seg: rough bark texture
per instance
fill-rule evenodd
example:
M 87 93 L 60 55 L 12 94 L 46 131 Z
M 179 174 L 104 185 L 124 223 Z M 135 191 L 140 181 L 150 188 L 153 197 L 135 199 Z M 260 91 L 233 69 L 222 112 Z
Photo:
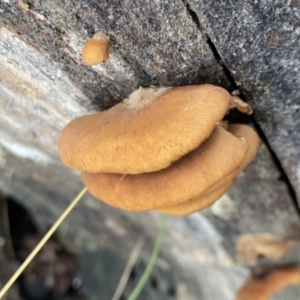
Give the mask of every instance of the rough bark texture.
M 197 15 L 201 31 L 207 35 L 213 43 L 224 64 L 230 71 L 235 82 L 255 110 L 255 116 L 262 128 L 273 150 L 278 157 L 294 188 L 300 202 L 300 98 L 300 52 L 298 51 L 300 42 L 300 27 L 299 18 L 300 10 L 299 1 L 292 0 L 284 3 L 280 1 L 243 1 L 238 3 L 234 1 L 207 1 L 187 0 L 192 11 Z
M 4 193 L 13 195 L 41 219 L 52 222 L 82 186 L 77 173 L 69 170 L 60 163 L 56 147 L 58 134 L 65 124 L 75 117 L 113 106 L 139 86 L 173 86 L 209 82 L 233 90 L 236 84 L 255 109 L 255 116 L 283 168 L 274 162 L 267 147 L 263 144 L 256 160 L 241 174 L 232 190 L 211 208 L 187 218 L 170 218 L 163 250 L 163 274 L 177 285 L 177 298 L 166 294 L 166 284 L 156 294 L 148 295 L 149 299 L 196 299 L 231 300 L 247 276 L 247 262 L 240 262 L 234 248 L 237 238 L 248 233 L 271 233 L 281 237 L 299 238 L 300 222 L 288 179 L 300 197 L 300 167 L 300 115 L 299 13 L 297 0 L 286 3 L 245 1 L 241 5 L 231 1 L 214 2 L 202 0 L 185 2 L 168 0 L 150 1 L 61 1 L 47 0 L 11 1 L 0 1 L 0 151 L 0 188 Z M 89 244 L 102 248 L 104 244 L 115 251 L 123 263 L 139 235 L 148 237 L 147 251 L 142 255 L 145 260 L 149 253 L 159 220 L 158 213 L 128 214 L 111 208 L 88 196 L 72 214 L 67 222 L 86 242 L 79 242 L 84 252 Z M 81 52 L 84 41 L 99 31 L 107 34 L 111 41 L 111 55 L 108 61 L 96 67 L 86 67 L 82 65 Z M 284 292 L 273 299 L 299 299 L 300 289 L 294 288 Z M 284 262 L 299 262 L 299 243 L 283 258 Z M 115 284 L 103 287 L 112 293 Z M 124 264 L 112 273 L 121 274 Z M 232 79 L 223 68 L 231 70 Z M 212 42 L 207 41 L 206 34 Z

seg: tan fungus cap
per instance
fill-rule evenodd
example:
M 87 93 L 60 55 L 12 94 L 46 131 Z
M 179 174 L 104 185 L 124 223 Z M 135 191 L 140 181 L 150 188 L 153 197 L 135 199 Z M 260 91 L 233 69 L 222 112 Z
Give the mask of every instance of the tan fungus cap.
M 269 300 L 272 295 L 277 293 L 284 288 L 289 285 L 300 284 L 300 269 L 297 267 L 287 267 L 283 268 L 272 269 L 265 273 L 259 276 L 252 276 L 245 284 L 238 293 L 235 300 Z
M 59 139 L 58 147 L 61 158 L 67 166 L 90 173 L 98 173 L 103 172 L 125 174 L 137 174 L 157 171 L 166 168 L 183 156 L 195 149 L 208 138 L 218 122 L 222 119 L 229 109 L 236 106 L 241 107 L 238 102 L 242 102 L 242 109 L 251 114 L 249 106 L 236 97 L 232 97 L 225 89 L 211 85 L 201 85 L 170 88 L 156 88 L 140 89 L 133 93 L 121 103 L 106 111 L 92 115 L 84 116 L 74 120 L 67 125 L 62 132 Z
M 113 206 L 127 210 L 138 211 L 144 211 L 176 205 L 186 202 L 200 195 L 229 174 L 240 169 L 248 148 L 245 138 L 237 138 L 218 124 L 209 138 L 195 150 L 183 157 L 167 168 L 160 171 L 135 175 L 126 175 L 102 173 L 102 174 L 83 173 L 82 178 L 91 193 L 96 197 Z
M 158 210 L 161 212 L 169 215 L 178 216 L 186 216 L 199 211 L 211 205 L 216 201 L 231 188 L 237 175 L 254 159 L 259 148 L 260 141 L 258 136 L 256 132 L 250 127 L 246 125 L 238 124 L 234 124 L 229 126 L 228 131 L 234 135 L 238 137 L 245 138 L 248 148 L 245 156 L 239 168 L 230 173 L 219 181 L 206 191 L 202 194 L 187 202 L 182 204 L 170 207 L 165 207 Z
M 93 37 L 86 42 L 83 48 L 82 55 L 84 63 L 84 64 L 88 66 L 95 65 L 99 64 L 109 58 L 109 41 L 108 37 L 101 33 L 96 33 Z
M 187 216 L 194 213 L 206 208 L 211 205 L 216 201 L 230 189 L 234 183 L 234 179 L 226 180 L 227 181 L 222 180 L 214 185 L 212 189 L 211 187 L 209 190 L 187 202 L 177 205 L 160 209 L 158 210 L 162 213 L 173 216 Z M 230 175 L 226 176 L 227 177 Z

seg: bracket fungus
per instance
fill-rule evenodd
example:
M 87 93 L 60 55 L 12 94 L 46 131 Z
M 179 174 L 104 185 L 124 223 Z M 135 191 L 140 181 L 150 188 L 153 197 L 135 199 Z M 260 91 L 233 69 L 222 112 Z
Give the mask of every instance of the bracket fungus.
M 239 124 L 231 125 L 226 129 L 222 123 L 223 117 L 234 107 L 245 113 L 251 114 L 252 110 L 248 105 L 236 96 L 232 96 L 222 88 L 207 84 L 202 85 L 168 88 L 140 88 L 119 104 L 106 111 L 91 115 L 81 117 L 70 122 L 63 130 L 60 136 L 58 146 L 61 158 L 66 165 L 81 171 L 83 181 L 94 196 L 113 206 L 132 211 L 146 211 L 156 209 L 167 214 L 180 216 L 187 215 L 204 208 L 214 202 L 230 188 L 239 172 L 254 159 L 259 146 L 259 138 L 251 127 Z
M 83 48 L 82 55 L 84 64 L 88 66 L 96 65 L 101 63 L 109 58 L 109 41 L 108 37 L 104 35 L 105 34 L 98 32 L 100 33 L 97 33 L 90 39 L 86 42 Z
M 236 300 L 269 300 L 271 296 L 277 293 L 289 285 L 293 285 L 300 284 L 300 271 L 299 267 L 291 266 L 293 267 L 288 267 L 276 268 L 265 271 L 258 274 L 253 274 L 244 285 L 237 293 Z
M 273 260 L 277 260 L 283 257 L 290 248 L 296 244 L 296 240 L 283 238 L 272 234 L 266 233 L 259 234 L 247 234 L 240 237 L 237 241 L 235 246 L 236 250 L 240 257 L 249 262 L 256 262 L 261 258 L 265 258 Z

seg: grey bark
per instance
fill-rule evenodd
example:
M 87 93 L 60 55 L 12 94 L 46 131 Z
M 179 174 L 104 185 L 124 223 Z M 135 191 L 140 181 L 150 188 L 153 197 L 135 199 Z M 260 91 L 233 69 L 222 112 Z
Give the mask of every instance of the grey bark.
M 200 83 L 213 83 L 231 90 L 235 87 L 223 69 L 222 63 L 228 68 L 236 84 L 254 108 L 256 118 L 299 198 L 300 169 L 299 72 L 299 9 L 295 0 L 285 4 L 249 1 L 238 2 L 184 1 L 52 1 L 0 1 L 0 142 L 1 146 L 0 165 L 0 186 L 2 192 L 15 196 L 39 218 L 53 222 L 82 185 L 77 173 L 69 170 L 60 163 L 56 147 L 58 134 L 65 124 L 75 117 L 113 106 L 139 86 L 173 86 Z M 272 159 L 268 150 L 263 144 L 256 160 L 239 176 L 233 189 L 213 207 L 187 218 L 170 218 L 162 258 L 171 271 L 163 273 L 165 277 L 178 272 L 174 280 L 187 286 L 190 299 L 233 299 L 235 293 L 247 276 L 248 265 L 238 262 L 234 246 L 237 237 L 249 233 L 272 233 L 279 236 L 298 239 L 300 226 L 298 213 L 295 207 L 286 181 L 281 180 L 282 174 Z M 84 250 L 87 243 L 101 248 L 105 239 L 107 247 L 113 248 L 124 261 L 139 235 L 147 235 L 150 249 L 160 217 L 155 213 L 143 214 L 126 213 L 111 208 L 88 196 L 66 221 L 85 242 L 79 243 Z M 97 67 L 86 67 L 82 65 L 81 50 L 84 42 L 99 30 L 111 37 L 111 55 L 109 60 Z M 275 299 L 299 299 L 300 289 L 288 289 Z M 289 262 L 299 262 L 298 245 L 283 260 Z M 208 36 L 219 53 L 214 53 L 207 41 Z M 104 285 L 112 294 L 114 288 Z M 121 274 L 122 266 L 115 272 Z M 99 233 L 106 238 L 99 239 Z M 143 255 L 147 258 L 148 250 Z

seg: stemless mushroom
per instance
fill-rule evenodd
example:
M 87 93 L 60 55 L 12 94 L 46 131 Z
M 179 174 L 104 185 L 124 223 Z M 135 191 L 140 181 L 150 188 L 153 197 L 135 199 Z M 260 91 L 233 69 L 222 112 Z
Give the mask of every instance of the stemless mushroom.
M 61 158 L 65 164 L 78 170 L 92 173 L 109 172 L 107 173 L 136 174 L 158 171 L 169 166 L 183 156 L 196 148 L 209 137 L 218 122 L 220 122 L 228 111 L 237 104 L 238 108 L 244 109 L 244 107 L 236 102 L 236 97 L 232 97 L 225 89 L 211 85 L 201 85 L 172 88 L 156 88 L 140 89 L 131 94 L 128 99 L 106 111 L 91 115 L 83 116 L 72 121 L 65 127 L 60 136 L 58 146 Z M 253 112 L 249 107 L 248 112 Z
M 82 55 L 84 63 L 84 64 L 88 66 L 95 65 L 99 64 L 109 58 L 109 41 L 108 37 L 101 33 L 96 33 L 93 37 L 86 42 L 83 48 Z
M 261 258 L 267 258 L 273 260 L 278 260 L 284 256 L 288 252 L 290 248 L 294 246 L 297 241 L 293 239 L 289 239 L 278 236 L 268 233 L 261 233 L 259 234 L 246 234 L 240 237 L 237 241 L 235 247 L 236 251 L 240 257 L 247 261 L 252 263 L 257 261 Z
M 241 137 L 245 138 L 246 143 L 248 147 L 245 156 L 242 161 L 238 168 L 228 174 L 203 193 L 185 203 L 178 205 L 164 208 L 158 210 L 166 214 L 176 216 L 185 216 L 201 210 L 211 205 L 231 188 L 237 175 L 254 159 L 259 147 L 259 140 L 257 134 L 248 126 L 239 124 L 229 125 L 228 131 L 232 134 L 237 137 Z M 234 153 L 239 150 L 240 149 L 234 149 Z M 228 141 L 224 141 L 224 143 Z
M 159 171 L 134 175 L 126 175 L 103 173 L 96 174 L 88 173 L 83 173 L 82 178 L 91 193 L 98 198 L 113 206 L 128 210 L 134 210 L 143 211 L 170 206 L 186 202 L 196 197 L 206 191 L 223 178 L 235 171 L 240 169 L 248 147 L 245 141 L 235 137 L 220 126 L 216 126 L 214 131 L 208 139 L 200 146 L 195 150 L 184 156 L 169 167 Z
M 234 106 L 241 111 L 249 114 L 253 112 L 246 103 L 219 87 L 206 84 L 205 85 L 170 88 L 150 88 L 137 90 L 121 103 L 106 111 L 76 119 L 69 123 L 62 132 L 59 141 L 59 152 L 64 163 L 83 172 L 82 178 L 91 193 L 96 197 L 113 206 L 128 210 L 143 211 L 158 209 L 166 213 L 177 215 L 185 215 L 210 205 L 229 189 L 238 173 L 254 158 L 258 148 L 259 139 L 256 133 L 246 125 L 230 126 L 228 131 L 221 126 L 222 119 Z
M 260 274 L 256 274 L 252 275 L 238 293 L 235 300 L 269 300 L 272 295 L 277 293 L 289 285 L 300 284 L 300 269 L 297 267 L 286 267 L 282 268 L 275 268 L 267 271 Z

